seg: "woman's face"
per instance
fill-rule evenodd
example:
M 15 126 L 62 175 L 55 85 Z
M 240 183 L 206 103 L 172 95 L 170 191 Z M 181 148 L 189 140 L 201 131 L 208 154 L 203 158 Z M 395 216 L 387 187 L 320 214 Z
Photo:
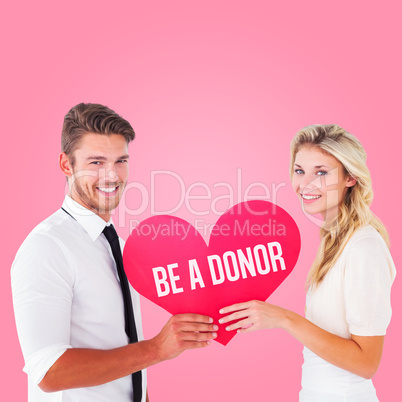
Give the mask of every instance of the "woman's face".
M 353 186 L 357 181 L 351 177 L 345 174 L 343 166 L 336 158 L 329 154 L 324 152 L 316 146 L 304 145 L 299 150 L 296 155 L 294 166 L 294 173 L 292 179 L 292 184 L 293 188 L 300 198 L 303 210 L 309 214 L 321 214 L 324 220 L 330 220 L 338 215 L 339 207 L 345 197 L 348 187 Z

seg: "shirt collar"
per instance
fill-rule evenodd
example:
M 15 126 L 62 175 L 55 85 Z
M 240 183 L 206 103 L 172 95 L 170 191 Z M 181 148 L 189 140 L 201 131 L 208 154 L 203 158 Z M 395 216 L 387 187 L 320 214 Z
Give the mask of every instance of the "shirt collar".
M 97 239 L 107 225 L 113 224 L 112 218 L 107 222 L 106 222 L 96 214 L 75 201 L 68 195 L 66 195 L 62 206 L 84 229 L 89 235 L 94 242 Z

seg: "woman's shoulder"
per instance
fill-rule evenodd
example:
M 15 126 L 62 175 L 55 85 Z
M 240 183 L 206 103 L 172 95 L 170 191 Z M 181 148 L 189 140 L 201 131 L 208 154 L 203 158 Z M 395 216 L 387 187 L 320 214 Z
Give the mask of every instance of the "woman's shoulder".
M 383 238 L 380 234 L 374 227 L 370 225 L 366 225 L 361 227 L 357 229 L 348 242 L 345 250 L 352 247 L 357 248 L 355 247 L 366 249 L 366 247 L 374 246 L 379 247 L 383 247 L 388 248 Z
M 343 257 L 347 260 L 353 259 L 353 261 L 361 261 L 375 260 L 379 258 L 383 259 L 392 260 L 389 248 L 380 233 L 371 225 L 359 227 L 349 240 L 343 251 Z
M 358 272 L 361 267 L 365 273 L 377 271 L 382 267 L 387 272 L 389 272 L 391 277 L 394 278 L 396 274 L 395 266 L 389 249 L 379 232 L 372 226 L 368 225 L 358 229 L 351 238 L 344 250 L 344 260 L 348 266 L 351 265 L 350 272 Z

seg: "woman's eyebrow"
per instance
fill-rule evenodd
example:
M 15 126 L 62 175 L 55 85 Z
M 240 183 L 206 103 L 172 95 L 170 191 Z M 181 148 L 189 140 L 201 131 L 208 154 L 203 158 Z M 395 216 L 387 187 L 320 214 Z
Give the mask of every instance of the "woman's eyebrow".
M 316 169 L 325 168 L 331 169 L 332 168 L 326 165 L 317 165 L 313 167 Z M 301 167 L 301 165 L 295 163 L 294 166 L 297 167 Z

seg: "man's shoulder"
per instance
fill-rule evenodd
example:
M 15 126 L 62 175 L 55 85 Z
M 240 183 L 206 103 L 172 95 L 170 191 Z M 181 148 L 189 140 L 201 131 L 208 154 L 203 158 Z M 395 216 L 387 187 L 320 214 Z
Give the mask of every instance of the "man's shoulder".
M 20 247 L 18 253 L 20 253 L 29 249 L 33 251 L 39 251 L 47 247 L 55 247 L 64 243 L 67 238 L 74 236 L 75 231 L 77 230 L 74 219 L 63 211 L 61 208 L 47 218 L 38 224 L 28 235 Z
M 52 237 L 56 238 L 64 235 L 70 231 L 72 222 L 68 222 L 73 219 L 65 213 L 61 208 L 38 224 L 30 233 L 27 237 L 27 239 L 33 238 L 38 239 L 43 236 L 52 238 Z
M 16 254 L 11 267 L 11 282 L 14 289 L 31 288 L 35 286 L 46 278 L 58 278 L 72 286 L 74 282 L 74 263 L 70 251 L 74 228 L 74 219 L 61 210 L 56 212 L 37 225 L 29 234 L 21 245 Z

